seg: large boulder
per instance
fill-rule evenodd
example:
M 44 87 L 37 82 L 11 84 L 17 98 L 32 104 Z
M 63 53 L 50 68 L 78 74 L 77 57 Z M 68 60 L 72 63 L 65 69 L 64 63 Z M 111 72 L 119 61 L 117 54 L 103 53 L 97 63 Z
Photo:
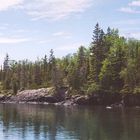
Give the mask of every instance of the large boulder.
M 56 89 L 52 87 L 50 88 L 44 88 L 33 90 L 24 90 L 17 93 L 17 95 L 11 97 L 10 101 L 19 102 L 40 102 L 55 103 L 60 102 L 65 100 L 65 96 L 66 88 L 61 88 L 56 90 Z
M 43 96 L 44 97 L 48 95 L 48 89 L 42 88 L 43 89 L 31 90 L 26 90 L 18 92 L 17 95 L 16 95 L 11 98 L 11 101 L 21 102 L 19 101 L 23 102 L 34 101 L 38 101 L 39 98 Z

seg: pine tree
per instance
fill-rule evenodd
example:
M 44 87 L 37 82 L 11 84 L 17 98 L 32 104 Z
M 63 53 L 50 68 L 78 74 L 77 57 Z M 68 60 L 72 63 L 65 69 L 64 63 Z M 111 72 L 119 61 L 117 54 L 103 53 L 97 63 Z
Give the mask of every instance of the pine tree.
M 10 72 L 9 57 L 9 56 L 7 53 L 3 64 L 3 85 L 4 89 L 10 89 L 11 88 L 10 85 L 11 80 L 10 77 L 11 73 Z
M 49 69 L 51 77 L 51 82 L 52 84 L 56 89 L 59 88 L 59 87 L 62 83 L 62 76 L 61 69 L 60 71 L 58 64 L 57 66 L 57 61 L 54 55 L 53 50 L 50 51 L 49 64 L 49 68 L 51 69 Z
M 21 69 L 20 74 L 20 89 L 22 90 L 26 88 L 27 86 L 27 79 L 26 75 L 27 77 L 26 72 L 26 61 L 22 61 Z
M 44 83 L 48 82 L 48 74 L 49 76 L 48 72 L 48 68 L 47 55 L 45 55 L 43 59 L 43 64 L 41 65 L 43 65 L 42 69 L 42 73 L 43 81 Z
M 79 88 L 83 86 L 85 84 L 87 77 L 87 64 L 86 60 L 87 62 L 86 56 L 87 58 L 86 53 L 86 48 L 85 48 L 82 46 L 81 46 L 78 51 L 77 62 L 77 73 L 76 71 L 77 75 L 77 83 L 75 83 L 79 85 Z
M 102 63 L 104 59 L 104 46 L 103 41 L 104 37 L 104 33 L 102 29 L 101 30 L 98 23 L 97 23 L 93 32 L 93 38 L 92 38 L 93 40 L 92 45 L 90 51 L 91 49 L 90 58 L 91 56 L 90 61 L 90 77 L 95 83 L 99 83 L 99 76 L 98 78 L 102 65 Z
M 34 67 L 34 81 L 36 86 L 40 86 L 42 82 L 41 75 L 41 69 L 40 62 L 38 61 L 36 61 Z
M 4 61 L 3 66 L 4 71 L 8 71 L 10 69 L 9 62 L 9 55 L 7 53 Z

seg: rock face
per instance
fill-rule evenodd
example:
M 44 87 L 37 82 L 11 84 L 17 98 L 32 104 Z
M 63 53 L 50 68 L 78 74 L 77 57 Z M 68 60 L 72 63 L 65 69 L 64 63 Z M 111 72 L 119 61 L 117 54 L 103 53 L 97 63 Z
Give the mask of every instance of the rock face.
M 52 88 L 41 88 L 43 89 L 31 90 L 25 90 L 20 92 L 19 91 L 17 95 L 13 96 L 10 98 L 10 102 L 41 102 L 54 103 L 59 102 L 64 100 L 65 96 L 64 97 L 65 93 L 65 90 L 61 89 L 60 88 L 57 92 Z

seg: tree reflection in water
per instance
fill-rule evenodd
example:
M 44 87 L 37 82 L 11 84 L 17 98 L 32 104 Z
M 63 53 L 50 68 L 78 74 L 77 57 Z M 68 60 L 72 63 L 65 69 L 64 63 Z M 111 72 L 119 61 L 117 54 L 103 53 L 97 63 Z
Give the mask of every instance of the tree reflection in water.
M 22 105 L 12 104 L 0 104 L 0 134 L 2 134 L 1 140 L 11 140 L 11 138 L 14 140 L 60 140 L 110 140 L 138 140 L 140 137 L 140 110 L 134 108 L 118 109 L 106 110 L 105 107 L 62 107 L 50 105 L 28 105 L 20 104 Z

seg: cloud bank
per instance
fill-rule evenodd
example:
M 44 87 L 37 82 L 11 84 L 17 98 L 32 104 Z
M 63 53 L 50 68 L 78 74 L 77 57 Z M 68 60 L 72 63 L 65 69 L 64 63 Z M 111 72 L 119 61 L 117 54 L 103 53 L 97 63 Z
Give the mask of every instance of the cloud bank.
M 0 44 L 12 44 L 21 43 L 29 41 L 29 39 L 25 38 L 12 38 L 4 37 L 0 37 Z
M 8 8 L 12 8 L 23 3 L 23 0 L 0 0 L 0 11 L 4 11 L 10 9 Z
M 15 8 L 18 10 L 22 10 L 27 14 L 32 17 L 32 19 L 36 20 L 40 19 L 44 19 L 58 20 L 60 19 L 69 17 L 69 16 L 83 12 L 92 5 L 93 1 L 94 0 L 0 0 L 0 11 L 7 10 L 10 8 Z
M 140 8 L 139 10 L 140 4 L 140 0 L 136 0 L 134 1 L 133 1 L 129 3 L 128 4 L 126 7 L 123 7 L 118 10 L 125 13 L 136 14 L 140 14 Z

